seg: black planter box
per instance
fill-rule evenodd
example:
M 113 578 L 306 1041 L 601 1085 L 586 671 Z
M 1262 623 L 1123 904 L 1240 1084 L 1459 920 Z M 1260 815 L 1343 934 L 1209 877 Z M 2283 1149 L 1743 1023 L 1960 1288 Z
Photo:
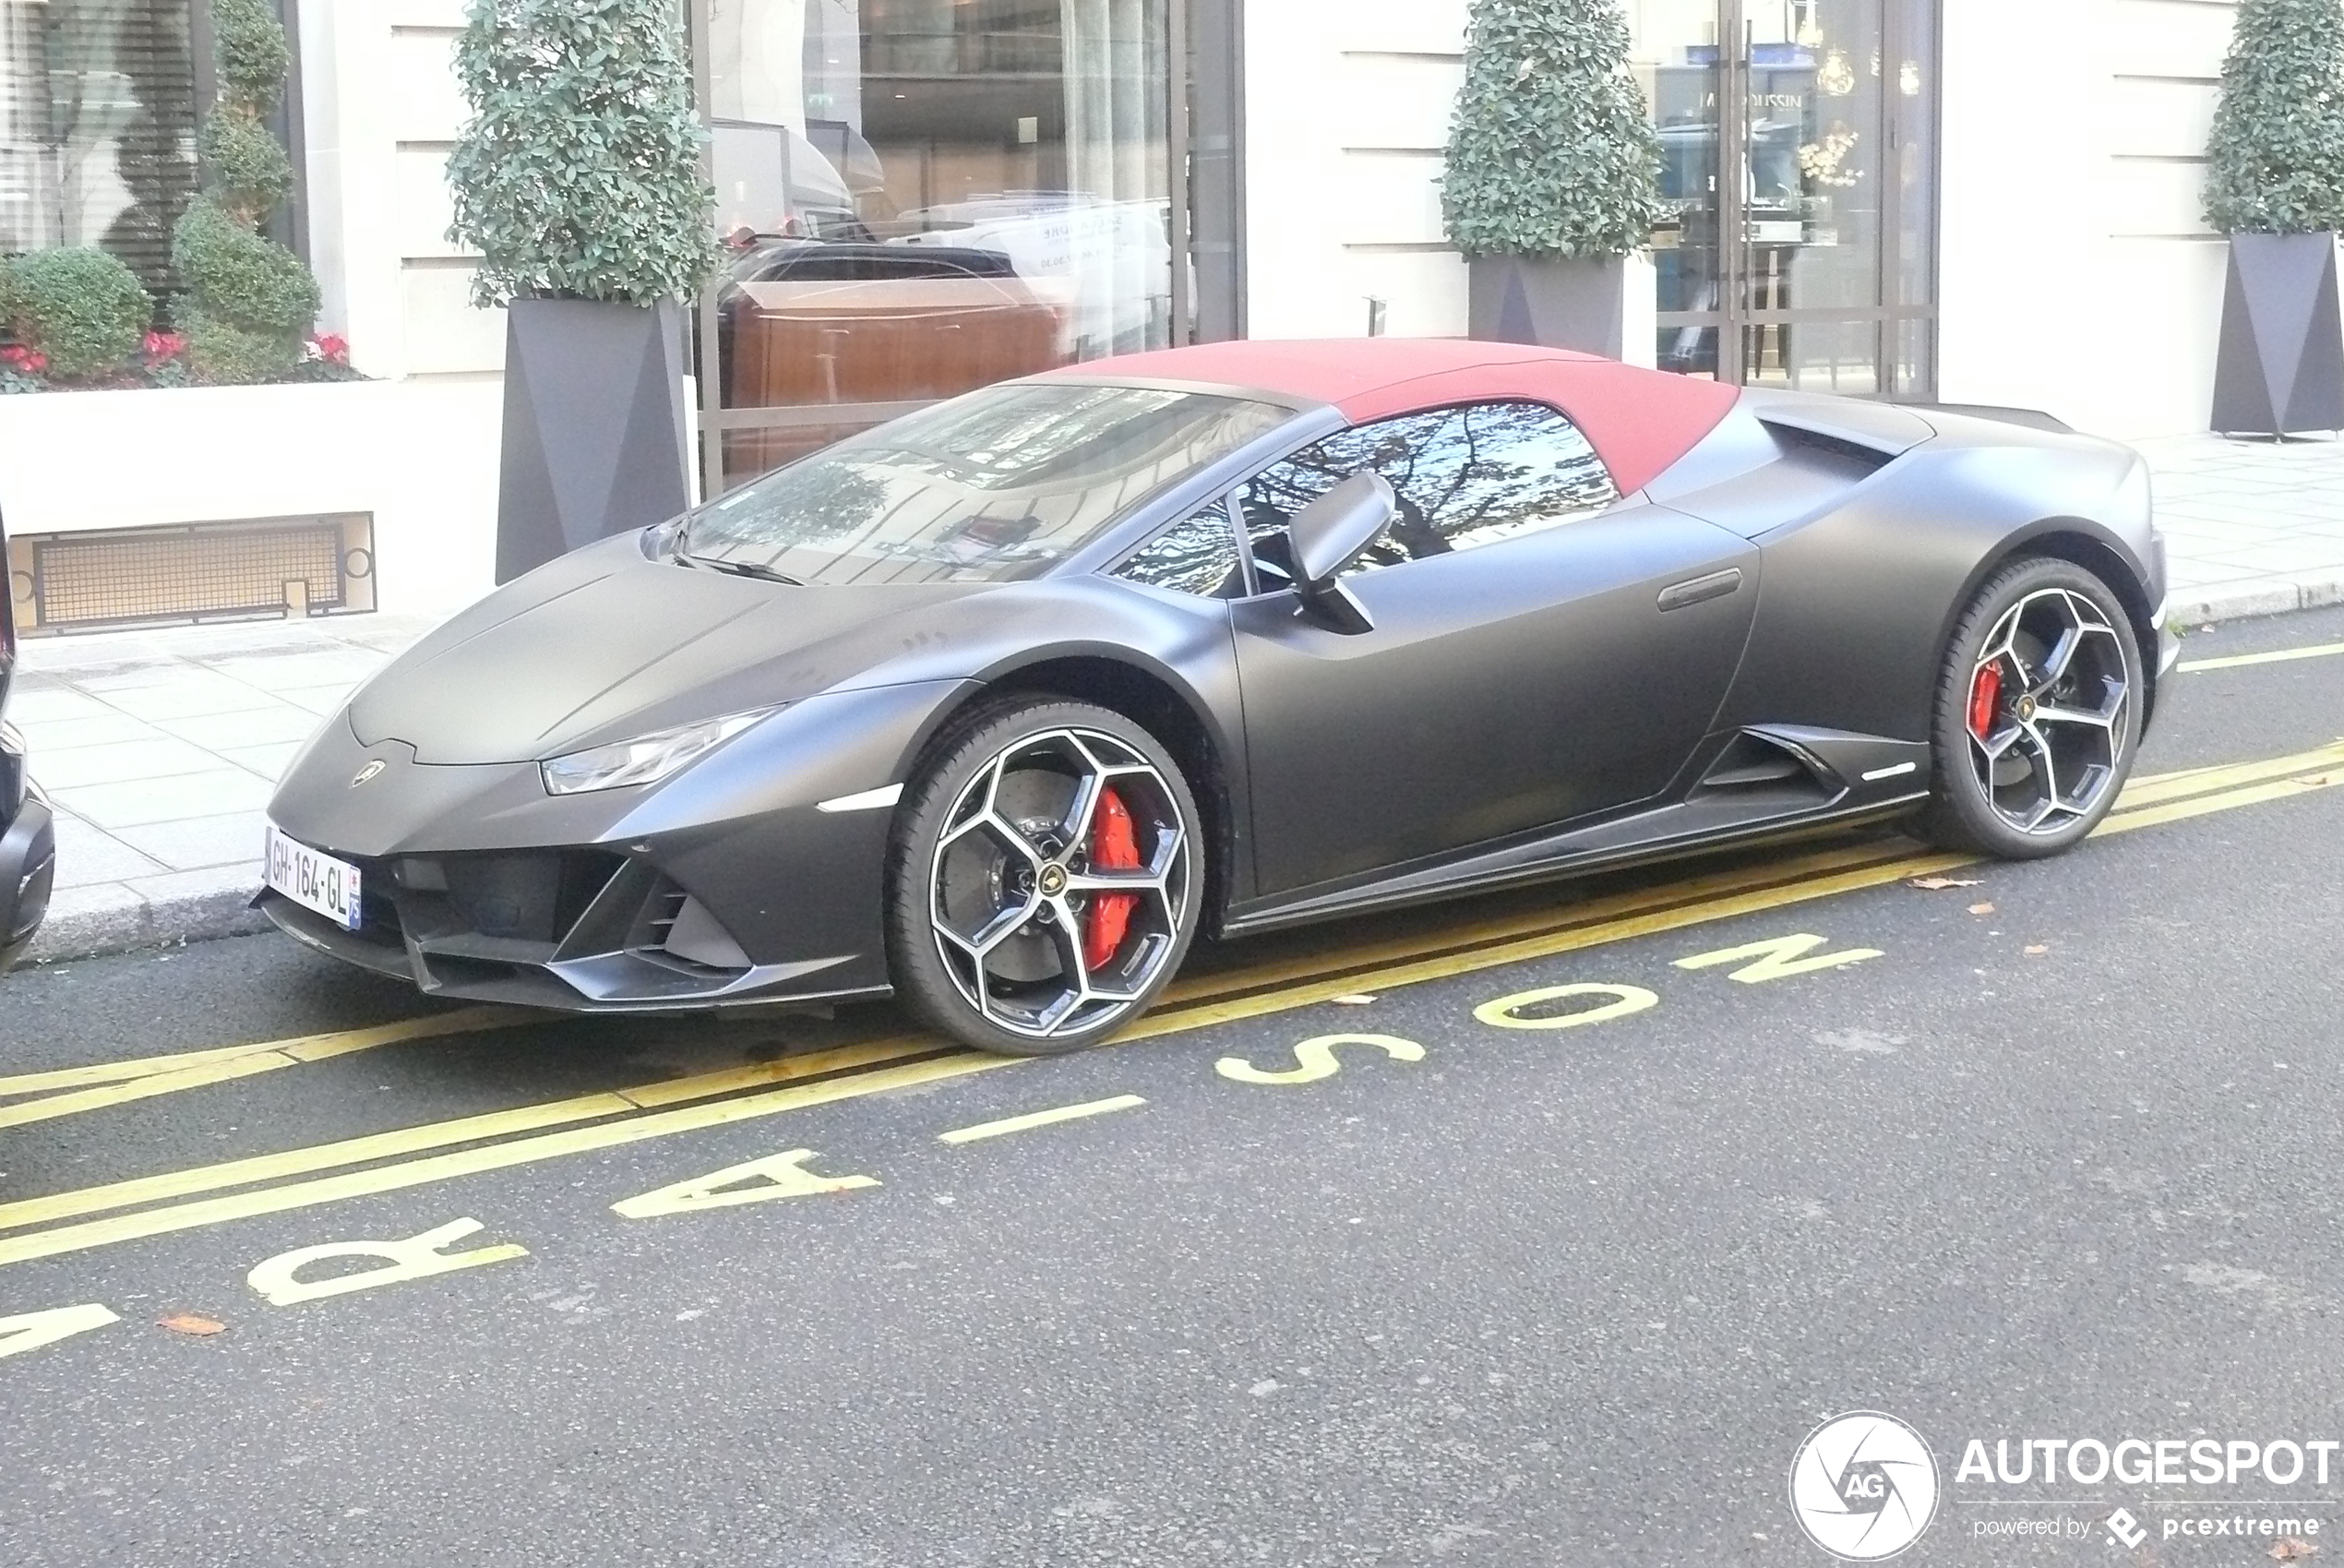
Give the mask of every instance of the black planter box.
M 684 510 L 689 501 L 687 413 L 683 389 L 684 317 L 678 305 L 520 298 L 508 306 L 496 579 L 501 583 L 597 539 L 658 523 Z
M 2218 433 L 2279 436 L 2344 430 L 2344 309 L 2339 308 L 2338 236 L 2333 233 L 2300 234 L 2240 233 L 2232 236 L 2213 401 L 2212 428 Z

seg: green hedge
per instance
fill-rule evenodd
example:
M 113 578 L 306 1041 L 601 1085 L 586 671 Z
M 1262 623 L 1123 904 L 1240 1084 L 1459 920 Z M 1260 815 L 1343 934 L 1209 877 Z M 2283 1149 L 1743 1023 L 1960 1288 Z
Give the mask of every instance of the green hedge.
M 32 251 L 0 267 L 0 313 L 6 314 L 15 337 L 47 358 L 49 376 L 68 379 L 122 367 L 138 350 L 153 317 L 153 300 L 125 264 L 92 246 Z

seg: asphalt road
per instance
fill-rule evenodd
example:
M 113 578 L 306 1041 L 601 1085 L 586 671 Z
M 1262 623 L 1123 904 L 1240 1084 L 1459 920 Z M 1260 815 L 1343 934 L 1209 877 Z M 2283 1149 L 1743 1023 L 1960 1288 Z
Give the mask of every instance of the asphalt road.
M 2269 773 L 2195 774 L 2136 794 L 2111 832 L 2059 863 L 1955 868 L 1880 838 L 1710 861 L 1211 952 L 1153 1035 L 1078 1059 L 994 1066 L 915 1037 L 884 1008 L 822 1020 L 521 1022 L 470 1011 L 436 1035 L 417 998 L 262 937 L 22 973 L 0 995 L 0 1564 L 976 1568 L 980 1565 L 1821 1563 L 1786 1495 L 1801 1437 L 1841 1411 L 1891 1412 L 1930 1442 L 1943 1496 L 1907 1562 L 2265 1562 L 2285 1518 L 2312 1544 L 2344 1551 L 2344 1464 L 2285 1485 L 2250 1461 L 2236 1485 L 2003 1482 L 1963 1463 L 1968 1441 L 2344 1440 L 2342 1021 L 2344 796 L 2344 655 L 2179 676 L 2141 766 L 2147 775 L 2287 759 Z M 2190 660 L 2344 641 L 2343 611 L 2242 625 L 2190 640 Z M 426 1275 L 422 1243 L 385 1257 L 285 1253 L 418 1238 L 433 1239 L 469 1266 Z M 300 1038 L 308 1043 L 177 1063 L 144 1059 Z M 2129 1549 L 2102 1522 L 2121 1505 L 2139 1521 Z M 1087 1114 L 1022 1128 L 989 1124 L 1071 1107 Z

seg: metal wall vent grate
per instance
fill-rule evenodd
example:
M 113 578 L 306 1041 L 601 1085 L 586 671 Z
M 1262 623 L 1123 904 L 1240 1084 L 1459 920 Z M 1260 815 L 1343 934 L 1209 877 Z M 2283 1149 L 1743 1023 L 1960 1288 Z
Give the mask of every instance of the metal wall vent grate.
M 22 632 L 34 635 L 132 625 L 360 612 L 375 608 L 372 515 L 352 514 L 325 518 L 208 523 L 105 532 L 25 535 L 8 543 L 9 584 Z

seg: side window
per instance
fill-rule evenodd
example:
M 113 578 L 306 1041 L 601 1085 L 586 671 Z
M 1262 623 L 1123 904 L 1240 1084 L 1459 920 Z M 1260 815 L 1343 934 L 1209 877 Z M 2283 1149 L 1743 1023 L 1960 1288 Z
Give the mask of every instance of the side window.
M 1154 537 L 1117 568 L 1113 576 L 1154 587 L 1206 597 L 1238 597 L 1244 592 L 1242 558 L 1235 529 L 1226 507 L 1217 502 Z
M 1619 490 L 1589 443 L 1567 417 L 1544 404 L 1509 401 L 1466 405 L 1392 419 L 1339 433 L 1258 474 L 1239 491 L 1239 506 L 1265 590 L 1291 580 L 1286 528 L 1296 512 L 1346 477 L 1370 468 L 1392 482 L 1399 500 L 1401 517 L 1350 570 L 1368 570 L 1511 538 L 1580 518 L 1619 500 Z

